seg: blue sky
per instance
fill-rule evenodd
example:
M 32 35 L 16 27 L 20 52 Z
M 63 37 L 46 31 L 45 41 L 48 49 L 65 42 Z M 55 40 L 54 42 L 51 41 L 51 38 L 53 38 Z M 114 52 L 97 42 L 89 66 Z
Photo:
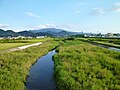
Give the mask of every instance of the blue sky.
M 0 0 L 0 28 L 4 29 L 5 30 L 11 29 L 17 32 L 18 31 L 34 29 L 51 28 L 58 28 L 65 29 L 70 31 L 89 32 L 98 33 L 96 32 L 106 33 L 111 32 L 116 33 L 120 33 L 120 0 Z

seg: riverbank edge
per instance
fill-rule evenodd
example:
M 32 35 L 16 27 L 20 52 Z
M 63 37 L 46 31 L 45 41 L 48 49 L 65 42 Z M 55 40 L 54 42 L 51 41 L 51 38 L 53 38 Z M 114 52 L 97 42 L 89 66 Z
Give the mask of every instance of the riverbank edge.
M 38 42 L 38 43 L 29 44 L 17 47 L 5 50 L 0 51 L 0 55 L 2 53 L 12 52 L 25 49 L 30 47 L 37 46 L 42 44 L 42 42 Z
M 119 46 L 111 45 L 106 43 L 102 43 L 93 41 L 85 40 L 80 40 L 84 42 L 97 44 L 104 45 L 110 47 L 116 48 L 120 49 L 120 47 Z
M 50 51 L 55 50 L 55 52 L 57 51 L 55 49 L 60 46 L 59 45 L 59 44 L 49 49 L 48 50 L 47 52 L 43 54 L 39 57 L 37 58 L 35 62 L 33 62 L 29 68 L 29 71 L 30 72 L 31 67 L 42 57 L 48 54 Z M 26 77 L 26 81 L 27 81 L 28 76 L 29 78 L 29 73 L 28 74 Z M 24 83 L 26 87 L 26 82 L 25 83 L 24 81 Z M 54 76 L 53 79 L 55 79 Z M 45 43 L 48 41 L 44 42 Z M 26 88 L 24 89 L 26 90 Z M 41 44 L 40 43 L 40 45 L 41 45 Z M 52 57 L 52 59 L 53 59 L 53 58 Z
M 43 56 L 54 48 L 60 44 L 58 42 L 54 40 L 49 40 L 51 41 L 47 41 L 45 42 L 41 45 L 35 47 L 31 47 L 20 51 L 11 52 L 7 53 L 4 53 L 3 58 L 8 55 L 8 56 L 12 55 L 10 56 L 16 56 L 12 54 L 16 53 L 18 54 L 25 53 L 25 55 L 27 55 L 24 59 L 26 59 L 22 62 L 21 63 L 21 64 L 16 67 L 18 68 L 22 68 L 25 70 L 17 74 L 19 76 L 15 76 L 18 78 L 21 77 L 22 79 L 17 81 L 17 85 L 15 85 L 16 83 L 15 81 L 10 83 L 11 82 L 8 82 L 14 86 L 6 85 L 8 81 L 6 80 L 2 80 L 2 77 L 1 79 L 3 82 L 4 83 L 0 85 L 1 89 L 14 90 L 12 89 L 22 90 L 26 90 L 25 84 L 27 75 L 28 75 L 30 68 L 38 59 L 39 58 Z M 8 78 L 10 77 L 14 75 L 11 74 L 15 74 L 13 73 L 10 74 L 12 75 L 7 77 Z M 33 54 L 33 56 L 31 56 L 31 58 L 28 56 L 32 55 Z M 12 77 L 13 78 L 12 80 L 16 79 L 13 77 Z M 1 74 L 2 76 L 6 76 L 3 74 L 3 75 Z M 19 57 L 18 60 L 15 61 L 19 61 Z M 29 55 L 26 54 L 30 53 Z M 5 70 L 7 68 L 6 66 Z M 37 49 L 40 48 L 39 50 Z M 30 60 L 26 60 L 27 59 L 28 59 Z M 26 61 L 26 63 L 24 62 Z M 6 59 L 7 61 L 7 58 Z M 8 62 L 9 64 L 9 61 Z M 24 66 L 21 66 L 22 65 Z M 14 68 L 13 69 L 14 71 Z M 3 70 L 4 72 L 4 69 Z
M 63 58 L 65 58 L 64 55 L 62 60 L 62 55 L 64 52 L 63 51 L 65 50 L 62 50 L 60 49 L 64 47 L 61 45 L 60 48 L 55 49 L 58 50 L 55 52 L 57 52 L 56 56 L 55 54 L 53 58 L 54 64 L 54 76 L 57 87 L 57 90 L 75 90 L 82 90 L 82 88 L 80 89 L 79 86 L 81 85 L 78 85 L 78 87 L 74 86 L 74 89 L 72 88 L 72 89 L 70 88 L 73 87 L 74 83 L 75 83 L 73 79 L 71 78 L 67 78 L 66 82 L 65 80 L 66 76 L 69 76 L 69 68 L 68 71 L 64 68 L 65 63 L 63 63 L 65 59 Z M 103 50 L 110 51 L 108 50 L 104 48 L 100 49 L 102 48 L 95 47 L 98 48 L 99 50 Z M 109 51 L 112 53 L 113 53 L 116 54 L 114 53 L 118 54 L 119 57 L 119 52 Z M 77 49 L 75 50 L 79 53 L 81 53 L 81 50 L 80 52 L 78 48 L 78 51 Z M 71 53 L 68 51 L 72 49 L 71 48 L 68 48 L 70 49 L 65 51 L 68 52 Z M 69 82 L 67 83 L 68 80 L 71 80 L 70 85 Z M 96 46 L 92 45 L 91 43 L 91 46 L 93 46 L 93 48 Z M 60 73 L 63 69 L 64 71 L 61 73 Z M 117 86 L 114 88 L 119 88 Z M 91 89 L 89 88 L 87 89 L 85 90 L 87 90 Z M 85 48 L 83 50 L 87 48 L 85 46 Z M 108 60 L 109 62 L 109 58 L 108 56 Z M 87 44 L 90 45 L 88 42 Z M 69 58 L 68 61 L 66 62 L 69 62 Z M 107 68 L 106 66 L 104 69 Z M 100 53 L 101 57 L 102 57 L 102 56 Z M 67 47 L 66 45 L 65 48 Z M 85 51 L 87 51 L 86 49 Z M 71 66 L 70 64 L 69 66 Z M 94 53 L 94 50 L 93 51 Z M 76 66 L 77 68 L 77 65 Z
M 47 50 L 49 51 L 47 52 L 41 56 L 37 58 L 35 62 L 31 64 L 29 71 L 30 72 L 31 67 L 36 63 L 37 63 L 38 60 L 42 57 L 46 55 L 51 51 L 55 50 L 56 54 L 57 53 L 56 48 L 60 46 L 58 45 L 56 46 L 55 47 L 50 49 L 51 50 Z M 26 77 L 26 81 L 29 76 L 29 73 Z M 53 54 L 52 60 L 53 60 L 54 63 L 54 60 L 53 59 L 55 58 L 53 58 L 54 56 Z M 26 87 L 26 82 L 24 82 L 24 83 Z

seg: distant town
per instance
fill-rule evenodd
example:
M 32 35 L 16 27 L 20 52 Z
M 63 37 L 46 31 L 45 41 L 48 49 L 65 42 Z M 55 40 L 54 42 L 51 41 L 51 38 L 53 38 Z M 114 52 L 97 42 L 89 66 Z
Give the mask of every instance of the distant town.
M 107 37 L 116 38 L 120 38 L 120 33 L 110 33 L 104 34 L 98 33 L 100 34 L 84 34 L 85 37 Z
M 79 38 L 86 37 L 92 37 L 107 38 L 120 38 L 120 33 L 110 33 L 104 34 L 100 33 L 94 34 L 96 33 L 84 33 L 83 31 L 81 32 L 70 32 L 62 29 L 50 28 L 44 28 L 46 29 L 36 30 L 30 30 L 28 31 L 24 30 L 26 31 L 15 32 L 11 30 L 7 30 L 7 31 L 0 29 L 0 39 L 5 39 L 3 38 L 10 39 L 21 39 L 19 38 L 24 39 L 28 38 L 26 39 L 39 38 L 54 37 L 59 37 L 57 38 L 64 37 L 79 37 L 77 38 L 81 37 Z

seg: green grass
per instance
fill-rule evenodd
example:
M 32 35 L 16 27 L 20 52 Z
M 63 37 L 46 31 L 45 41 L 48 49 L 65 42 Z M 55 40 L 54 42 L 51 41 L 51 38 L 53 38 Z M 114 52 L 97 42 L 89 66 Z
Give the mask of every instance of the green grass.
M 57 42 L 52 39 L 50 40 L 48 42 L 48 40 L 41 45 L 35 47 L 31 47 L 24 50 L 17 51 L 8 53 L 0 54 L 0 90 L 25 90 L 25 86 L 26 78 L 29 72 L 30 66 L 40 57 L 44 55 L 50 50 L 57 46 L 58 44 L 58 42 Z
M 93 41 L 99 41 L 109 43 L 120 45 L 120 39 L 118 38 L 88 38 L 88 40 Z
M 20 40 L 14 40 L 17 42 L 29 43 L 33 43 L 42 42 L 52 39 L 53 38 L 40 38 L 36 39 L 38 38 L 32 38 L 34 39 L 30 39 Z
M 44 42 L 48 40 L 53 40 L 50 38 L 43 38 L 39 39 L 29 39 L 25 40 L 27 39 L 23 40 L 16 40 L 12 39 L 14 40 L 8 39 L 6 39 L 0 40 L 0 50 L 5 50 L 17 47 L 26 45 L 39 42 Z
M 115 45 L 119 46 L 120 44 L 120 39 L 112 38 L 107 39 L 109 38 L 89 38 L 86 40 L 93 41 L 105 44 L 111 45 Z
M 99 41 L 93 41 L 100 44 L 102 44 L 112 46 L 119 48 L 120 48 L 120 44 L 116 44 L 107 42 Z
M 107 49 L 101 48 L 75 39 L 61 39 L 61 41 L 58 40 L 60 39 L 56 39 L 46 38 L 47 39 L 28 40 L 23 40 L 23 41 L 31 43 L 40 41 L 40 40 L 44 43 L 43 44 L 36 47 L 31 47 L 24 50 L 23 50 L 1 54 L 0 55 L 0 90 L 25 90 L 26 75 L 27 76 L 28 75 L 31 65 L 40 57 L 44 55 L 50 50 L 55 47 L 60 43 L 60 46 L 55 50 L 59 53 L 58 54 L 54 56 L 55 67 L 54 68 L 55 72 L 54 73 L 58 90 L 120 90 L 120 54 L 119 52 L 111 51 Z M 12 42 L 11 44 L 15 42 L 13 40 L 8 43 Z
M 112 47 L 120 48 L 120 39 L 114 38 L 79 38 L 79 40 L 81 40 L 93 42 L 100 44 L 101 44 Z
M 26 45 L 30 43 L 0 43 L 0 50 L 4 50 L 17 47 L 20 46 Z
M 58 54 L 54 56 L 55 68 L 55 77 L 58 90 L 120 90 L 120 54 L 119 52 L 111 51 L 110 50 L 95 46 L 94 46 L 90 44 L 75 40 L 74 41 L 70 40 L 64 40 L 66 41 L 62 42 L 60 47 L 58 48 L 57 49 Z

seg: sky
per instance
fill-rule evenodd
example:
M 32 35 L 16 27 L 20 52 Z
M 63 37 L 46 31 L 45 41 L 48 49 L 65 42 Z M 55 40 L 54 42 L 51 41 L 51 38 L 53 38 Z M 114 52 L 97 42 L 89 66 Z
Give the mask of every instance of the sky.
M 0 28 L 6 30 L 13 30 L 17 32 L 19 31 L 28 30 L 35 30 L 45 28 L 58 28 L 68 30 L 68 31 L 79 32 L 98 33 L 120 33 L 120 0 L 0 0 Z

